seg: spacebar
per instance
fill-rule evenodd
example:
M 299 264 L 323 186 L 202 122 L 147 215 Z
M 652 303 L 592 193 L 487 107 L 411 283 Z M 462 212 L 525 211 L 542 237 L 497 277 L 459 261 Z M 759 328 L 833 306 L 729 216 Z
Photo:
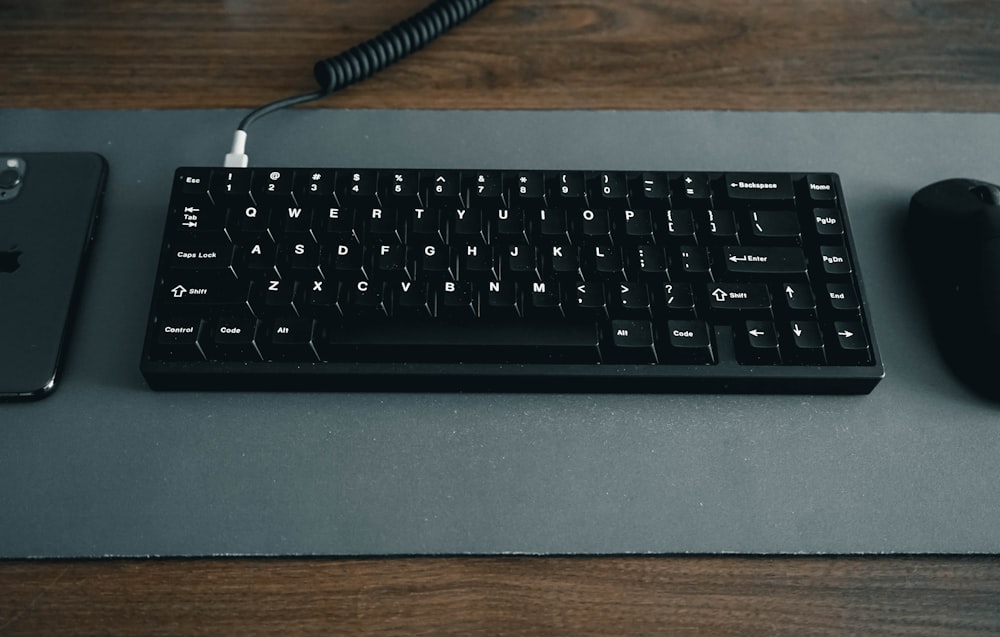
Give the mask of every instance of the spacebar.
M 452 323 L 435 321 L 415 323 L 380 323 L 347 325 L 330 328 L 325 339 L 324 358 L 331 361 L 510 363 L 594 363 L 600 361 L 599 330 L 596 323 L 569 322 L 538 323 L 527 321 L 512 323 Z

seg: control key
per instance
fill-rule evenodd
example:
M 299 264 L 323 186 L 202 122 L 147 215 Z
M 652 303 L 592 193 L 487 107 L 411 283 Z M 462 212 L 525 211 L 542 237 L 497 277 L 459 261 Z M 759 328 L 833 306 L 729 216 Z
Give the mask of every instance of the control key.
M 202 322 L 199 318 L 185 317 L 180 318 L 158 318 L 155 323 L 155 340 L 157 353 L 165 360 L 204 360 L 204 355 L 198 343 Z

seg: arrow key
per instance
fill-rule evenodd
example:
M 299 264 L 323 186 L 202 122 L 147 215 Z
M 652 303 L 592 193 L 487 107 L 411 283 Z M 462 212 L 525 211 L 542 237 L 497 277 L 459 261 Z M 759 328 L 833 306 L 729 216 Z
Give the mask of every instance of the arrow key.
M 785 304 L 790 311 L 813 313 L 816 309 L 816 302 L 810 285 L 806 283 L 787 283 L 781 287 L 781 291 Z
M 838 321 L 833 323 L 833 329 L 836 336 L 836 347 L 831 347 L 829 352 L 831 361 L 840 364 L 851 364 L 862 365 L 871 363 L 871 356 L 870 347 L 862 324 L 857 321 Z
M 811 321 L 790 321 L 787 326 L 788 331 L 784 336 L 789 337 L 782 340 L 782 357 L 786 363 L 808 365 L 819 365 L 824 364 L 825 360 L 824 340 L 818 323 Z
M 746 321 L 741 328 L 736 330 L 737 345 L 737 360 L 742 364 L 776 364 L 780 363 L 777 332 L 773 323 L 768 321 Z

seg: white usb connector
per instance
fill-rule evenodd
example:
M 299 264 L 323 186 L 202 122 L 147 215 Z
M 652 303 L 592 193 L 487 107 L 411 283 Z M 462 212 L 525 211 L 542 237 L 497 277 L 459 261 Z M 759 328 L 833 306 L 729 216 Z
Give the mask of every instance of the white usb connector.
M 229 168 L 246 168 L 249 162 L 249 158 L 245 151 L 247 136 L 246 130 L 237 130 L 234 135 L 231 151 L 225 155 L 224 167 Z

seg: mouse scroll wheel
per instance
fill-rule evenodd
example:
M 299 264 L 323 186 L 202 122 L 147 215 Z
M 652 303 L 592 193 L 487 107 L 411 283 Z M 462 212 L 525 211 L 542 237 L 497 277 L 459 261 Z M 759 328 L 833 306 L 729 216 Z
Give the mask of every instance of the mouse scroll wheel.
M 993 205 L 996 205 L 1000 204 L 1000 189 L 996 186 L 988 184 L 980 184 L 970 189 L 971 192 L 985 203 Z

